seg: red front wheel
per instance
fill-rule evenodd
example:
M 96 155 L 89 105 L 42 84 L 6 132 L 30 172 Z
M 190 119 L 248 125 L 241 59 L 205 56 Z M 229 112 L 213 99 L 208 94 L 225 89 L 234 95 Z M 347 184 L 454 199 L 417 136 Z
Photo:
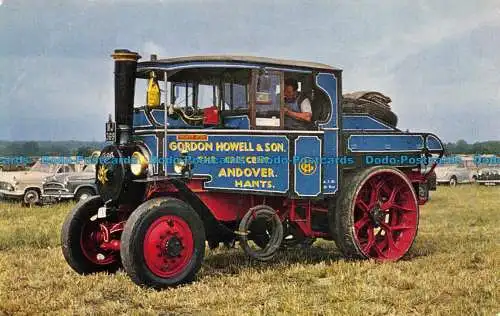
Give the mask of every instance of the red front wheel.
M 109 236 L 104 236 L 110 231 L 105 228 L 116 223 L 110 223 L 104 219 L 98 219 L 96 215 L 99 207 L 103 206 L 104 203 L 99 196 L 94 196 L 84 200 L 80 201 L 67 216 L 63 225 L 61 233 L 61 238 L 62 250 L 64 257 L 70 266 L 77 272 L 81 274 L 85 274 L 103 271 L 108 272 L 115 272 L 121 265 L 119 251 L 107 248 L 102 246 L 107 239 L 119 239 L 119 233 L 113 233 Z
M 135 283 L 158 288 L 173 286 L 191 281 L 201 266 L 205 250 L 205 233 L 203 223 L 197 213 L 188 205 L 180 200 L 169 198 L 158 198 L 143 203 L 132 213 L 125 226 L 121 241 L 121 256 L 125 270 Z
M 356 258 L 370 258 L 381 261 L 396 261 L 405 255 L 412 245 L 417 233 L 419 217 L 419 210 L 417 198 L 411 183 L 404 173 L 395 168 L 383 167 L 373 167 L 349 176 L 344 179 L 346 186 L 338 199 L 336 208 L 331 216 L 331 228 L 336 230 L 336 241 L 340 249 L 346 256 Z

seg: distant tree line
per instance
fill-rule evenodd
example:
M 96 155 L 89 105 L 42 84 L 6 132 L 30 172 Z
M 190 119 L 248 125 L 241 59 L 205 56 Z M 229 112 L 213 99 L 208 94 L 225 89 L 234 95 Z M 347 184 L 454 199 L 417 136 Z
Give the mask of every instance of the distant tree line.
M 500 155 L 500 141 L 494 141 L 476 142 L 472 144 L 468 144 L 465 140 L 458 140 L 457 142 L 453 143 L 450 142 L 444 145 L 448 154 L 495 154 Z
M 30 157 L 35 156 L 68 156 L 72 155 L 79 156 L 90 156 L 93 151 L 102 149 L 105 143 L 101 142 L 70 141 L 59 141 L 55 142 L 49 141 L 0 141 L 0 156 L 26 156 Z

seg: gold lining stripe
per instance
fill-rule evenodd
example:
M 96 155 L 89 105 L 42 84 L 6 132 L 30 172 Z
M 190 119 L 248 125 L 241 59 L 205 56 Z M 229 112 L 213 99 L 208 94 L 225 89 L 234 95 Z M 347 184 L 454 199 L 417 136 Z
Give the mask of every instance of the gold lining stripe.
M 114 60 L 123 61 L 136 61 L 141 58 L 138 54 L 130 53 L 115 53 L 117 54 L 112 54 L 111 56 Z

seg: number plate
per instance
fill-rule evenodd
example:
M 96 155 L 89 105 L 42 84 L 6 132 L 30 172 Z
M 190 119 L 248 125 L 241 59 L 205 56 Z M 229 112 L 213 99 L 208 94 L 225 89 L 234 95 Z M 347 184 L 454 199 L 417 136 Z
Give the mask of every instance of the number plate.
M 117 123 L 108 121 L 105 125 L 106 130 L 105 134 L 106 138 L 106 141 L 110 141 L 113 142 L 116 140 L 116 124 Z

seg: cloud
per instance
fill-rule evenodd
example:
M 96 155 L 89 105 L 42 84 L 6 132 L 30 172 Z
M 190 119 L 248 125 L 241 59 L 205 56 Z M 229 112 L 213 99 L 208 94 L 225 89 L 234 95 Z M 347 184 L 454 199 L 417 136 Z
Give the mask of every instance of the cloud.
M 418 27 L 414 30 L 387 38 L 377 45 L 370 46 L 366 51 L 368 55 L 363 57 L 374 58 L 387 57 L 384 67 L 390 69 L 400 63 L 407 58 L 434 45 L 438 45 L 441 41 L 452 38 L 457 38 L 466 35 L 472 30 L 476 28 L 491 25 L 500 25 L 500 19 L 497 18 L 500 14 L 500 8 L 496 8 L 490 12 L 489 10 L 463 18 L 451 17 L 446 17 Z
M 113 65 L 109 56 L 115 48 L 127 48 L 139 51 L 145 60 L 153 53 L 163 57 L 197 54 L 233 53 L 318 61 L 343 68 L 344 90 L 370 89 L 382 91 L 392 97 L 402 128 L 433 131 L 449 140 L 464 138 L 470 141 L 499 138 L 500 134 L 496 122 L 500 94 L 497 70 L 500 66 L 498 54 L 500 27 L 498 17 L 500 3 L 496 1 L 467 2 L 422 0 L 410 2 L 391 0 L 381 2 L 373 0 L 345 2 L 280 1 L 276 2 L 258 1 L 231 3 L 220 1 L 174 1 L 108 0 L 80 1 L 76 0 L 28 1 L 5 1 L 0 10 L 0 106 L 4 115 L 0 115 L 0 138 L 54 137 L 60 139 L 71 138 L 102 138 L 102 124 L 113 107 Z

